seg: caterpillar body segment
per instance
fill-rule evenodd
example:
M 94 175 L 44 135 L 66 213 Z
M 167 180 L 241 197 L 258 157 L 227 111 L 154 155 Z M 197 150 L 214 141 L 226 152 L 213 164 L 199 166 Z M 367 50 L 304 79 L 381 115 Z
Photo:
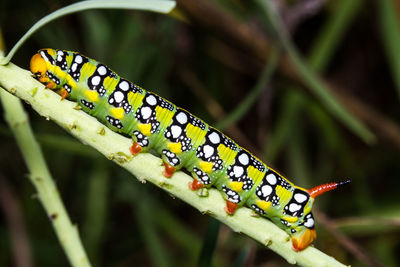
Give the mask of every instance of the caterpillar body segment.
M 185 110 L 178 107 L 161 97 L 142 88 L 119 76 L 103 64 L 74 52 L 50 49 L 42 49 L 32 57 L 30 67 L 34 76 L 48 88 L 54 90 L 64 98 L 77 102 L 85 112 L 95 117 L 101 122 L 114 131 L 132 137 L 133 143 L 130 150 L 133 155 L 152 149 L 160 155 L 165 165 L 164 176 L 170 177 L 183 167 L 193 175 L 193 181 L 188 185 L 191 190 L 214 187 L 220 191 L 226 201 L 226 212 L 233 215 L 235 210 L 244 205 L 249 207 L 261 216 L 269 218 L 288 233 L 292 239 L 293 248 L 297 251 L 305 249 L 316 237 L 315 224 L 311 209 L 315 197 L 320 194 L 345 183 L 333 183 L 307 190 L 295 185 L 266 165 L 250 153 L 238 145 L 228 137 Z

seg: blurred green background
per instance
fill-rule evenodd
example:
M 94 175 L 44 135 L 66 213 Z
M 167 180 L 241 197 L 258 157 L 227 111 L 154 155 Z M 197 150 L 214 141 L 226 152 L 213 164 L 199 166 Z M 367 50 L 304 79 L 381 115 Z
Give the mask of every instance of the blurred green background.
M 61 18 L 47 25 L 33 36 L 12 59 L 13 63 L 27 69 L 30 58 L 38 49 L 49 47 L 77 51 L 105 63 L 116 72 L 141 86 L 166 98 L 222 130 L 237 142 L 298 185 L 307 188 L 331 181 L 351 179 L 352 184 L 318 198 L 315 205 L 318 237 L 314 246 L 345 264 L 355 266 L 400 266 L 400 128 L 400 50 L 400 4 L 393 0 L 326 0 L 270 0 L 282 20 L 270 16 L 263 1 L 216 1 L 178 0 L 178 9 L 171 16 L 139 11 L 115 10 L 86 11 Z M 94 266 L 241 266 L 288 266 L 282 258 L 245 236 L 235 233 L 150 184 L 143 184 L 89 147 L 82 145 L 53 123 L 45 120 L 26 106 L 32 125 L 72 220 L 78 225 L 84 245 Z M 10 130 L 2 117 L 0 124 L 0 266 L 16 266 L 12 242 L 24 242 L 30 250 L 17 251 L 21 266 L 68 266 L 68 262 L 60 246 L 49 221 L 35 195 L 35 190 L 26 177 L 27 170 Z M 31 25 L 45 15 L 72 2 L 66 1 L 5 1 L 0 2 L 0 19 L 5 49 L 9 50 Z M 345 123 L 349 116 L 330 106 L 326 99 L 343 105 L 356 120 Z M 365 125 L 376 138 L 357 128 L 357 123 Z M 323 83 L 334 96 L 321 97 L 326 88 L 318 88 Z M 312 70 L 318 73 L 322 83 L 316 86 Z M 12 231 L 20 232 L 19 240 L 13 240 Z M 302 54 L 303 61 L 299 63 L 296 54 Z M 298 51 L 286 53 L 295 47 Z M 279 64 L 272 64 L 279 57 Z

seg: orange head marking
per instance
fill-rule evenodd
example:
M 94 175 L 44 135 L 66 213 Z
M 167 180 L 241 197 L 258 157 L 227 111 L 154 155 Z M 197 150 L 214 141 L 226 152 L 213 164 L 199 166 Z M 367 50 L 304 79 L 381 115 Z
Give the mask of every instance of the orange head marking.
M 39 79 L 45 75 L 48 69 L 47 67 L 46 60 L 42 57 L 40 53 L 36 53 L 31 59 L 30 64 L 30 68 L 31 72 L 35 75 L 35 77 Z
M 332 190 L 337 188 L 338 187 L 346 184 L 352 182 L 349 180 L 345 180 L 347 181 L 329 183 L 317 186 L 313 188 L 308 190 L 308 194 L 309 193 L 311 198 L 315 198 L 320 195 L 324 194 L 324 193 Z
M 42 83 L 46 85 L 46 88 L 54 89 L 58 86 L 48 77 L 48 71 L 53 69 L 55 64 L 54 58 L 55 54 L 55 50 L 51 49 L 43 49 L 38 51 L 31 59 L 30 64 L 30 69 L 36 79 L 37 79 Z

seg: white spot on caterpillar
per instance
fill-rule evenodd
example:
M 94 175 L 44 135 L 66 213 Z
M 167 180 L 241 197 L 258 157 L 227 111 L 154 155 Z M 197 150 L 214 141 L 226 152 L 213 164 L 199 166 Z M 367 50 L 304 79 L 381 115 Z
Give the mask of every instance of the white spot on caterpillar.
M 272 185 L 275 185 L 277 182 L 276 176 L 275 175 L 271 173 L 272 174 L 268 174 L 266 178 L 268 182 Z
M 244 168 L 240 166 L 235 166 L 234 165 L 233 170 L 235 177 L 239 177 L 243 175 L 244 171 Z
M 72 72 L 76 72 L 78 65 L 75 63 L 73 63 L 71 67 Z
M 57 53 L 57 61 L 61 62 L 63 58 L 61 57 L 65 54 L 63 52 L 59 50 Z
M 249 158 L 247 154 L 243 153 L 239 156 L 239 158 L 238 159 L 241 164 L 244 165 L 248 165 L 249 163 Z
M 124 96 L 122 92 L 118 91 L 117 90 L 114 94 L 115 101 L 118 103 L 120 103 L 124 98 Z M 142 114 L 143 116 L 143 112 L 142 110 Z
M 177 121 L 181 124 L 183 124 L 187 123 L 188 120 L 187 115 L 183 112 L 179 112 L 181 113 L 178 113 L 176 117 Z
M 220 139 L 219 135 L 216 132 L 212 132 L 214 133 L 211 133 L 208 137 L 211 143 L 215 144 L 219 144 L 221 140 Z
M 153 106 L 156 105 L 157 101 L 155 97 L 153 95 L 149 95 L 146 99 L 146 101 L 149 105 Z
M 172 137 L 174 138 L 178 138 L 181 134 L 182 133 L 182 129 L 181 127 L 176 125 L 172 125 L 171 128 Z
M 141 114 L 143 119 L 146 120 L 149 118 L 150 118 L 150 117 L 152 113 L 152 111 L 150 107 L 144 107 L 142 108 L 141 109 Z
M 211 157 L 214 153 L 214 149 L 213 147 L 209 145 L 205 145 L 203 149 L 205 158 L 207 158 Z
M 296 193 L 294 196 L 294 199 L 299 203 L 304 203 L 302 202 L 306 201 L 307 197 L 306 195 L 300 193 Z
M 104 75 L 108 72 L 107 71 L 105 67 L 104 66 L 100 66 L 97 70 L 98 73 L 103 76 Z
M 119 84 L 119 88 L 124 91 L 128 91 L 129 89 L 129 85 L 127 81 L 123 81 Z
M 75 59 L 75 62 L 79 64 L 81 64 L 83 62 L 83 58 L 79 55 L 77 55 Z
M 272 187 L 268 185 L 264 185 L 261 189 L 263 196 L 265 197 L 269 196 L 272 192 Z
M 94 76 L 91 80 L 92 84 L 96 86 L 99 85 L 100 81 L 100 76 Z
M 289 206 L 289 211 L 291 212 L 295 212 L 301 209 L 302 206 L 295 203 L 291 203 Z
M 304 226 L 309 227 L 307 228 L 312 228 L 314 225 L 314 219 L 311 218 L 307 220 L 304 224 Z

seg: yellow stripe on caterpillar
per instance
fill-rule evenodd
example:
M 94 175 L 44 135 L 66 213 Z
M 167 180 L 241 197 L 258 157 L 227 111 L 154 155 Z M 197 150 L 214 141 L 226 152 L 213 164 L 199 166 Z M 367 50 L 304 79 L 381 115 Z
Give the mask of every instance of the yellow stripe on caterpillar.
M 163 125 L 171 121 L 172 117 L 174 116 L 174 112 L 160 106 L 156 106 L 156 114 L 157 120 L 161 123 L 159 124 Z
M 172 152 L 176 154 L 180 154 L 182 151 L 182 144 L 178 142 L 176 143 L 168 143 L 168 147 L 171 151 Z
M 211 162 L 206 162 L 202 161 L 201 163 L 200 161 L 200 165 L 199 163 L 201 169 L 205 172 L 207 173 L 211 173 L 212 171 L 213 163 Z
M 276 194 L 279 198 L 281 203 L 286 203 L 290 200 L 292 196 L 292 192 L 279 185 L 277 186 L 276 187 Z
M 257 201 L 257 205 L 263 210 L 266 211 L 271 207 L 272 203 L 273 202 L 267 202 L 262 200 L 258 200 L 260 201 Z
M 81 77 L 90 77 L 96 70 L 97 66 L 93 64 L 87 63 L 85 63 L 82 67 L 80 73 L 81 71 Z
M 74 79 L 73 81 L 73 78 L 69 75 L 66 76 L 67 84 L 71 86 L 71 88 L 74 88 L 72 89 L 76 88 L 77 84 L 76 83 Z
M 143 102 L 144 95 L 139 93 L 135 93 L 131 91 L 128 94 L 128 103 L 131 105 L 133 110 L 137 110 L 138 107 L 142 105 L 142 100 Z
M 191 124 L 188 124 L 186 127 L 186 133 L 187 137 L 188 137 L 193 140 L 194 144 L 199 138 L 199 136 L 203 131 L 202 129 L 198 127 Z
M 298 217 L 288 216 L 283 216 L 282 219 L 290 223 L 294 223 L 298 221 Z
M 223 161 L 227 162 L 227 164 L 231 163 L 234 159 L 237 153 L 236 152 L 232 150 L 228 147 L 222 144 L 220 144 L 217 149 L 220 157 Z
M 242 191 L 243 186 L 243 182 L 232 181 L 234 182 L 230 182 L 229 185 L 233 191 L 234 190 L 235 192 L 239 192 Z
M 111 107 L 110 112 L 114 118 L 115 117 L 116 119 L 120 119 L 121 120 L 124 116 L 124 110 L 121 106 L 120 108 L 112 108 Z
M 85 92 L 84 92 L 86 96 L 88 99 L 89 100 L 92 102 L 97 102 L 99 100 L 98 93 L 97 91 L 86 90 Z
M 140 124 L 139 123 L 138 128 L 142 134 L 147 135 L 145 136 L 150 136 L 151 134 L 150 129 L 151 131 L 151 124 Z
M 247 169 L 248 173 L 248 175 L 251 179 L 257 183 L 257 182 L 263 178 L 264 174 L 264 173 L 260 171 L 256 168 L 250 165 Z

